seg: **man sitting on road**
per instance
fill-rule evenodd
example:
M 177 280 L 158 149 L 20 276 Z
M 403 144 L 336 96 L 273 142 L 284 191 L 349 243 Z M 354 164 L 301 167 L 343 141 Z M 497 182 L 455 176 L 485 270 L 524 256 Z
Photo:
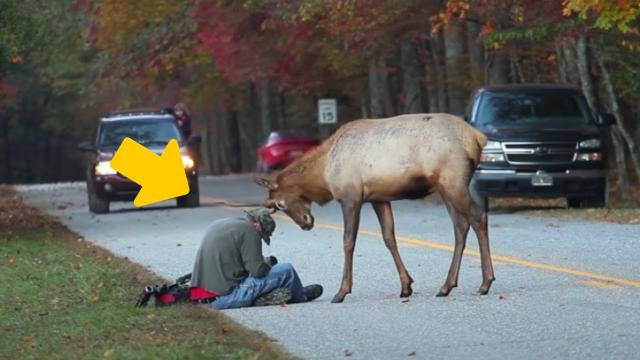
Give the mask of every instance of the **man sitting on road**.
M 319 284 L 303 287 L 297 273 L 290 263 L 278 263 L 274 256 L 263 257 L 261 238 L 269 245 L 271 236 L 276 225 L 268 209 L 261 208 L 248 211 L 246 217 L 228 218 L 219 220 L 213 223 L 205 234 L 197 254 L 191 280 L 191 286 L 216 294 L 216 299 L 209 304 L 214 308 L 219 309 L 239 308 L 254 305 L 258 306 L 305 302 L 313 300 L 322 294 L 322 288 Z

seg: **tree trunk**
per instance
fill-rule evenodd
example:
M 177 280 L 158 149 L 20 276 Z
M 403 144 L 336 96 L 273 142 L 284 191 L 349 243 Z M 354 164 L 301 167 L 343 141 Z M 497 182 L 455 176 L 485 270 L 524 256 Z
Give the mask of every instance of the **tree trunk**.
M 435 73 L 436 84 L 437 88 L 437 109 L 435 110 L 430 109 L 431 112 L 448 112 L 448 100 L 446 82 L 447 77 L 445 64 L 444 63 L 444 39 L 441 30 L 432 34 L 430 38 L 430 43 L 433 67 L 432 68 Z
M 592 75 L 590 69 L 588 54 L 588 47 L 586 35 L 581 34 L 578 38 L 575 44 L 577 59 L 578 70 L 582 89 L 593 114 L 597 114 L 599 110 L 598 104 L 594 88 Z
M 609 106 L 613 114 L 616 119 L 617 127 L 623 139 L 626 144 L 632 159 L 637 180 L 640 184 L 640 156 L 637 145 L 630 133 L 624 128 L 624 121 L 612 83 L 608 69 L 599 53 L 595 55 L 598 62 L 602 75 L 609 102 Z
M 11 153 L 11 147 L 10 140 L 9 127 L 10 117 L 7 115 L 1 117 L 2 123 L 2 137 L 4 154 L 3 158 L 4 170 L 4 179 L 0 178 L 0 182 L 8 183 L 9 184 L 13 182 L 12 180 Z
M 462 24 L 459 20 L 453 19 L 444 30 L 445 58 L 445 62 L 447 78 L 447 87 L 448 91 L 449 107 L 448 111 L 455 114 L 462 114 L 464 111 L 466 98 L 465 83 L 469 76 L 467 72 L 467 67 L 465 63 L 465 57 L 464 48 L 465 50 L 464 30 Z
M 621 187 L 622 194 L 628 194 L 630 191 L 626 162 L 625 149 L 624 151 L 623 141 L 617 128 L 617 126 L 613 126 L 610 132 L 615 154 L 615 158 L 617 167 L 617 174 L 618 182 Z
M 519 58 L 515 55 L 511 55 L 510 58 L 510 65 L 511 81 L 514 83 L 526 83 L 526 80 L 523 72 L 519 62 Z
M 265 80 L 256 85 L 256 92 L 260 124 L 260 130 L 258 134 L 260 138 L 265 137 L 271 130 L 274 125 L 276 125 L 276 104 L 273 97 L 269 80 Z
M 472 83 L 472 87 L 481 86 L 484 82 L 484 46 L 480 38 L 480 33 L 481 27 L 479 23 L 475 21 L 468 20 L 465 22 L 466 26 L 468 56 Z
M 227 148 L 225 152 L 228 165 L 228 172 L 239 173 L 242 171 L 242 145 L 239 121 L 239 115 L 237 111 L 233 111 L 225 114 L 225 122 L 227 123 L 229 131 L 229 135 Z
M 566 71 L 567 81 L 569 84 L 580 85 L 580 78 L 578 69 L 577 65 L 577 61 L 575 52 L 572 46 L 570 46 L 564 42 L 560 44 L 566 67 Z
M 215 156 L 216 152 L 214 147 L 216 147 L 216 143 L 213 139 L 217 136 L 215 134 L 221 130 L 218 127 L 219 121 L 206 119 L 203 124 L 205 128 L 204 133 L 202 147 L 204 147 L 204 152 L 202 152 L 202 157 L 201 162 L 202 166 L 206 168 L 206 173 L 211 174 L 217 174 L 221 172 L 219 164 L 219 158 Z
M 559 38 L 556 38 L 554 42 L 556 56 L 556 60 L 558 67 L 558 72 L 560 77 L 561 83 L 569 83 L 568 79 L 568 75 L 567 62 L 564 55 L 563 51 L 563 47 L 561 43 Z
M 403 113 L 419 113 L 423 112 L 422 102 L 421 104 L 422 96 L 420 86 L 420 69 L 416 49 L 411 39 L 406 38 L 401 45 L 401 63 L 403 79 L 402 82 L 402 90 L 404 95 L 403 99 L 402 110 Z
M 392 115 L 394 112 L 392 108 L 390 94 L 388 88 L 388 77 L 386 69 L 386 63 L 383 57 L 379 57 L 372 59 L 369 63 L 369 83 L 370 105 L 370 115 L 374 118 L 380 118 Z
M 495 85 L 500 84 L 505 84 L 509 82 L 508 76 L 509 70 L 509 62 L 503 48 L 495 49 L 492 49 L 486 46 L 485 51 L 487 61 L 485 63 L 485 79 L 488 79 L 489 84 Z

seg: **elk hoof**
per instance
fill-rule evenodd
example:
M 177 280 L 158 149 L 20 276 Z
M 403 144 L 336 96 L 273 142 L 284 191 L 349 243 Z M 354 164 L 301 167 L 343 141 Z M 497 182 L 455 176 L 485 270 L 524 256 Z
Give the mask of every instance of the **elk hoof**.
M 444 297 L 448 296 L 451 291 L 455 286 L 451 287 L 445 286 L 443 286 L 439 291 L 436 296 L 437 297 Z
M 411 296 L 413 293 L 413 291 L 410 285 L 409 285 L 407 290 L 402 290 L 400 296 L 401 298 L 405 298 Z
M 340 293 L 337 293 L 332 300 L 331 303 L 342 303 L 344 301 L 345 295 Z
M 478 291 L 478 294 L 481 295 L 487 295 L 489 291 L 489 289 L 485 289 L 481 287 Z

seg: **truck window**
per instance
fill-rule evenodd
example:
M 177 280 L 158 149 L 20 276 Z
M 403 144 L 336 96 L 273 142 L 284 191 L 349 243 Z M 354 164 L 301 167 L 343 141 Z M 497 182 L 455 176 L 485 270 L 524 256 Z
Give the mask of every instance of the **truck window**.
M 537 126 L 560 128 L 593 125 L 588 107 L 583 97 L 578 94 L 565 92 L 514 92 L 510 93 L 489 93 L 483 94 L 478 110 L 476 121 L 480 127 L 504 127 Z

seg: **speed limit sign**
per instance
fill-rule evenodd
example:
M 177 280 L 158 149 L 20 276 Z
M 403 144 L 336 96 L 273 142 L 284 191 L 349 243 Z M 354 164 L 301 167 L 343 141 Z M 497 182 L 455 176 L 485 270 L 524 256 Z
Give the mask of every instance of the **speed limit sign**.
M 336 99 L 318 99 L 318 118 L 319 124 L 333 124 L 337 123 L 337 103 Z

